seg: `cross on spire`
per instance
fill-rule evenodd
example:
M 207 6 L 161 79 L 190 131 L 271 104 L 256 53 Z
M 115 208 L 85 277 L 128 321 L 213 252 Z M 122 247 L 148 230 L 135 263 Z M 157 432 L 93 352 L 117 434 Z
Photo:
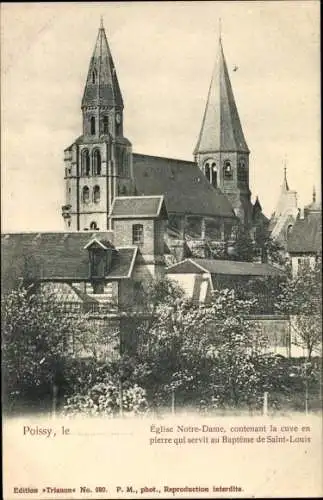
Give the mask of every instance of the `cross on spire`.
M 100 19 L 100 29 L 104 29 L 104 26 L 103 17 L 101 14 Z
M 222 38 L 222 23 L 221 16 L 218 21 L 219 25 L 219 39 L 221 42 Z

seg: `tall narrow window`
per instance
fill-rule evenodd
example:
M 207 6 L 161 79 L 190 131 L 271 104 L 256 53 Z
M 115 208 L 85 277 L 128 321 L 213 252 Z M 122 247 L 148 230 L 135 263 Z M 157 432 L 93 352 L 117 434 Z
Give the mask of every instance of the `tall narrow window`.
M 86 176 L 90 175 L 90 160 L 89 151 L 86 149 L 82 151 L 81 156 L 81 174 L 82 176 Z
M 97 72 L 95 68 L 94 69 L 92 72 L 92 84 L 95 84 L 96 82 L 97 76 Z
M 142 224 L 134 224 L 132 228 L 132 241 L 134 245 L 140 245 L 144 243 L 144 229 Z
M 109 121 L 108 116 L 104 116 L 103 119 L 103 134 L 108 134 L 109 132 Z
M 208 161 L 205 165 L 205 175 L 209 182 L 210 182 L 211 178 L 211 171 L 210 166 Z
M 248 173 L 246 165 L 244 160 L 240 160 L 239 162 L 238 169 L 238 180 L 242 182 L 247 182 L 248 180 Z
M 95 117 L 91 117 L 90 122 L 90 131 L 91 135 L 95 135 L 96 133 L 96 128 Z
M 215 162 L 213 162 L 211 166 L 212 174 L 212 183 L 213 187 L 217 187 L 217 167 Z
M 225 160 L 224 163 L 223 169 L 224 179 L 229 180 L 231 180 L 233 177 L 233 173 L 231 164 L 230 160 Z
M 90 200 L 90 191 L 88 186 L 84 186 L 82 192 L 82 199 L 83 203 L 88 203 Z
M 97 184 L 95 187 L 94 185 L 93 192 L 93 201 L 94 203 L 98 203 L 100 200 L 100 188 Z
M 93 153 L 93 164 L 92 171 L 94 176 L 101 175 L 101 155 L 99 150 L 97 148 Z

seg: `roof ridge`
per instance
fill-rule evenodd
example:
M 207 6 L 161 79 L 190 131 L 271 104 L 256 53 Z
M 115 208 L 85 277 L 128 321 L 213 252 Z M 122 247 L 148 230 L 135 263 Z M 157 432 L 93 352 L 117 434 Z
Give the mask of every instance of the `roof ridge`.
M 133 155 L 138 156 L 149 157 L 157 159 L 180 162 L 194 164 L 192 165 L 197 165 L 197 163 L 195 161 L 179 159 L 180 158 L 172 158 L 164 156 L 150 155 L 142 153 L 135 153 L 134 151 Z

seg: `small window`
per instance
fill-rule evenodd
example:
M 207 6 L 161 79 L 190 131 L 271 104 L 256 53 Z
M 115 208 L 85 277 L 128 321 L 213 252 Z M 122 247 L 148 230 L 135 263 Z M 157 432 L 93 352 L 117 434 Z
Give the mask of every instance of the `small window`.
M 287 227 L 287 237 L 290 235 L 293 227 L 294 226 L 290 225 Z
M 90 200 L 90 191 L 88 186 L 84 186 L 82 192 L 82 199 L 83 203 L 88 203 Z
M 134 224 L 132 230 L 132 240 L 133 244 L 138 245 L 143 244 L 144 242 L 144 232 L 143 225 L 141 224 Z
M 224 179 L 228 180 L 232 179 L 233 175 L 232 168 L 230 160 L 225 160 L 224 163 L 223 169 L 224 175 Z
M 95 187 L 94 185 L 93 192 L 93 201 L 94 203 L 98 203 L 100 200 L 100 188 L 97 184 Z
M 92 169 L 93 173 L 94 176 L 101 175 L 101 155 L 99 150 L 97 148 L 93 153 L 93 165 Z
M 92 221 L 90 224 L 90 229 L 92 230 L 96 230 L 98 229 L 97 224 L 95 221 Z
M 71 221 L 69 219 L 68 221 L 68 227 L 72 226 L 71 225 Z
M 90 174 L 90 158 L 89 151 L 86 149 L 82 151 L 81 156 L 81 175 L 84 176 L 89 176 Z
M 91 135 L 95 135 L 96 133 L 96 126 L 95 117 L 91 117 L 90 122 L 90 131 Z
M 108 134 L 109 132 L 109 121 L 108 116 L 104 116 L 103 121 L 103 134 Z
M 92 72 L 92 84 L 95 84 L 97 79 L 97 72 L 95 68 Z

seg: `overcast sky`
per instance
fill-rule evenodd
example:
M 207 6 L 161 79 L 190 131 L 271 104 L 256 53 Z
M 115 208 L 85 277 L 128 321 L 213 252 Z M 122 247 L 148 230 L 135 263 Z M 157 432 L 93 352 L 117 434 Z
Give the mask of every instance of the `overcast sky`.
M 2 231 L 63 229 L 61 206 L 64 202 L 64 180 L 63 150 L 81 133 L 81 100 L 89 64 L 102 14 L 124 99 L 125 136 L 131 140 L 134 152 L 191 160 L 200 127 L 213 66 L 217 52 L 218 18 L 222 18 L 222 35 L 224 51 L 244 132 L 250 151 L 250 184 L 253 200 L 258 193 L 265 213 L 270 216 L 277 201 L 282 181 L 284 157 L 287 161 L 289 186 L 298 192 L 299 206 L 311 202 L 313 183 L 320 189 L 320 119 L 319 2 L 303 1 L 248 2 L 157 2 L 2 4 L 1 28 L 2 38 Z M 233 73 L 235 64 L 239 69 Z

